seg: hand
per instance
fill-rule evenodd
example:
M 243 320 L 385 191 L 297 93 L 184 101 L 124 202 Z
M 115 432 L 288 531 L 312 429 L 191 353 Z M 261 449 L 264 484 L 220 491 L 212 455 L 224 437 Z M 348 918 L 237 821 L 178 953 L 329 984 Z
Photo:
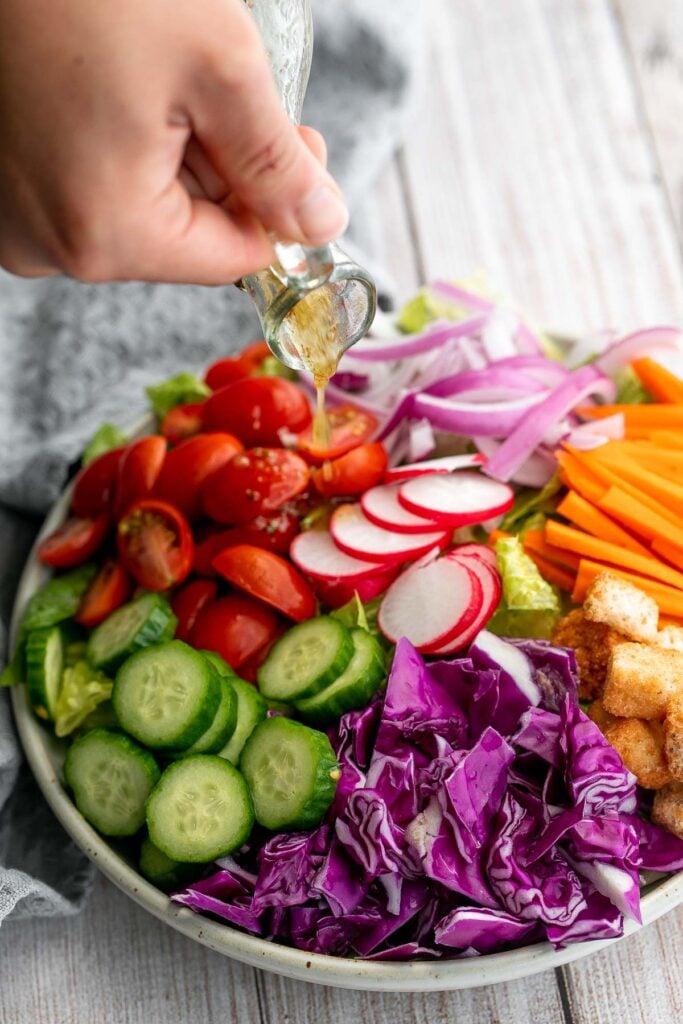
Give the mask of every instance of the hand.
M 18 275 L 40 276 L 63 272 L 84 281 L 137 280 L 223 284 L 265 266 L 273 259 L 269 232 L 282 239 L 320 245 L 342 234 L 348 217 L 339 189 L 325 169 L 325 143 L 317 133 L 291 126 L 281 105 L 259 34 L 243 0 L 117 0 L 113 3 L 71 0 L 0 0 L 0 266 Z

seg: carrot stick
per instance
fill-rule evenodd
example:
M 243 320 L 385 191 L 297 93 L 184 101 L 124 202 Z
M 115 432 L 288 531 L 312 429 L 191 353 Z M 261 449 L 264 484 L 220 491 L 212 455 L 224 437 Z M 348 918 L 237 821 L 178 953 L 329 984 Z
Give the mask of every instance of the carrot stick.
M 632 583 L 654 598 L 662 611 L 666 614 L 676 617 L 683 617 L 683 592 L 654 582 L 650 579 L 607 565 L 582 558 L 572 594 L 572 600 L 576 603 L 583 603 L 588 588 L 597 575 L 604 571 L 608 571 Z
M 578 569 L 580 558 L 559 548 L 555 548 L 548 544 L 541 530 L 527 530 L 523 537 L 523 546 L 527 553 L 532 551 L 546 560 L 574 571 Z
M 557 457 L 561 470 L 561 476 L 565 478 L 566 482 L 586 500 L 597 503 L 598 499 L 603 496 L 607 489 L 604 483 L 586 467 L 577 461 L 575 457 L 567 451 L 557 451 Z
M 594 458 L 591 452 L 585 452 L 571 449 L 571 453 L 578 462 L 600 480 L 608 489 L 610 486 L 618 488 L 651 510 L 660 517 L 667 520 L 676 526 L 680 523 L 680 517 L 674 512 L 662 506 L 660 502 L 648 494 L 643 493 L 641 489 L 623 478 L 619 473 L 601 461 Z M 600 497 L 594 500 L 600 508 Z
M 649 430 L 659 429 L 672 430 L 683 429 L 683 404 L 668 405 L 656 403 L 652 404 L 639 405 L 619 404 L 585 407 L 576 410 L 579 415 L 587 419 L 602 419 L 617 413 L 623 413 L 627 429 L 634 428 Z
M 530 550 L 526 552 L 534 563 L 545 580 L 570 593 L 574 586 L 574 575 L 567 570 L 553 563 L 548 561 L 540 555 Z
M 683 569 L 683 549 L 663 538 L 656 538 L 652 544 L 652 548 L 655 553 L 678 568 Z
M 654 473 L 627 455 L 619 455 L 616 445 L 602 456 L 597 455 L 595 451 L 585 453 L 589 467 L 594 467 L 596 462 L 602 463 L 603 458 L 610 458 L 609 470 L 620 479 L 619 486 L 624 487 L 625 482 L 636 488 L 639 493 L 638 497 L 642 500 L 646 494 L 665 507 L 659 509 L 668 519 L 667 511 L 679 510 L 679 514 L 673 513 L 680 522 L 683 516 L 683 485 Z
M 489 534 L 488 540 L 489 546 L 495 546 L 496 541 L 503 538 L 507 538 L 512 535 L 507 532 L 499 529 L 495 529 Z
M 612 543 L 598 539 L 552 520 L 547 520 L 545 528 L 545 540 L 556 548 L 576 553 L 582 556 L 622 568 L 631 570 L 679 589 L 683 590 L 683 574 L 671 568 L 655 558 L 634 553 Z
M 683 527 L 677 526 L 656 511 L 621 488 L 614 486 L 597 502 L 599 508 L 622 524 L 627 526 L 640 536 L 652 541 L 664 538 L 683 548 Z
M 678 450 L 683 450 L 683 433 L 666 430 L 653 430 L 649 432 L 649 439 L 652 443 L 666 448 Z
M 606 541 L 618 544 L 631 551 L 644 555 L 648 555 L 648 550 L 629 533 L 575 491 L 570 490 L 557 508 L 558 513 L 594 536 Z
M 649 357 L 643 357 L 632 362 L 632 367 L 642 384 L 657 402 L 679 404 L 683 403 L 683 380 Z

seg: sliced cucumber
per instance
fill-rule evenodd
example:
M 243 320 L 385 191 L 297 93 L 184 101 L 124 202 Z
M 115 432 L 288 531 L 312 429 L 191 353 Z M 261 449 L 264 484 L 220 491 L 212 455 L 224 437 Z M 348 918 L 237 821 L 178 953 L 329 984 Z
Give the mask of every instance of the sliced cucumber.
M 236 673 L 226 661 L 219 655 L 215 652 L 207 650 L 202 650 L 201 652 L 205 658 L 209 661 L 220 675 L 229 678 L 234 677 Z
M 257 822 L 272 831 L 304 829 L 309 828 L 319 823 L 332 801 L 341 772 L 329 740 L 325 734 L 287 718 L 273 717 L 262 722 L 254 731 L 244 747 L 239 766 L 251 790 Z
M 181 641 L 173 641 L 140 650 L 125 662 L 117 673 L 112 698 L 115 712 L 121 727 L 144 745 L 157 749 L 184 750 L 200 738 L 213 723 L 222 695 L 220 677 L 209 662 L 200 653 Z
M 87 656 L 93 666 L 111 671 L 119 667 L 124 660 L 139 650 L 172 638 L 177 624 L 177 620 L 167 600 L 157 593 L 148 593 L 125 605 L 114 612 L 92 632 L 88 645 Z
M 229 679 L 237 698 L 237 719 L 235 729 L 227 744 L 219 752 L 220 756 L 237 766 L 244 745 L 256 726 L 267 716 L 267 705 L 265 700 L 254 686 L 236 676 Z
M 86 819 L 102 834 L 110 836 L 128 836 L 136 834 L 144 823 L 146 801 L 160 777 L 159 769 L 152 755 L 124 734 L 95 729 L 81 736 L 72 744 L 67 753 L 64 768 L 65 779 L 74 794 L 77 807 Z
M 350 631 L 354 646 L 354 653 L 346 669 L 336 681 L 314 696 L 294 703 L 296 710 L 305 721 L 318 727 L 327 727 L 339 719 L 347 711 L 364 706 L 379 689 L 386 676 L 384 651 L 377 639 L 362 628 L 355 628 Z
M 186 750 L 177 752 L 173 756 L 182 757 L 197 753 L 216 753 L 222 750 L 234 733 L 237 719 L 238 698 L 230 680 L 226 677 L 218 676 L 221 693 L 220 701 L 212 723 L 204 733 Z
M 181 888 L 197 876 L 197 864 L 190 864 L 174 861 L 154 845 L 154 843 L 146 836 L 141 846 L 139 862 L 140 871 L 145 878 L 164 891 L 169 892 Z
M 340 622 L 328 616 L 320 616 L 294 626 L 274 645 L 257 674 L 259 689 L 266 699 L 288 703 L 315 695 L 338 678 L 348 665 L 353 653 L 353 643 L 348 629 Z
M 213 755 L 195 754 L 174 763 L 166 769 L 150 797 L 147 806 L 147 820 L 150 839 L 162 852 L 175 861 L 191 863 L 207 863 L 240 847 L 247 839 L 253 827 L 254 815 L 252 800 L 245 780 L 238 770 L 223 758 Z
M 63 675 L 65 646 L 63 635 L 58 625 L 34 631 L 28 635 L 25 650 L 25 674 L 30 701 L 37 716 L 44 719 L 54 720 Z

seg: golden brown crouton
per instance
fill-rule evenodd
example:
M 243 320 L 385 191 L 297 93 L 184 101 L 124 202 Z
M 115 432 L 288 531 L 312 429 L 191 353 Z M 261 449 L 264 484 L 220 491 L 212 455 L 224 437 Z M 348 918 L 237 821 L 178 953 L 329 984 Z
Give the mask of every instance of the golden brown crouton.
M 663 827 L 683 839 L 683 782 L 674 781 L 657 792 L 654 799 L 652 814 L 653 822 Z
M 625 765 L 636 777 L 640 785 L 649 789 L 659 789 L 672 781 L 672 776 L 668 768 L 664 753 L 664 736 L 661 724 L 655 721 L 650 722 L 634 718 L 615 718 L 604 732 L 606 739 L 617 751 Z
M 602 700 L 598 699 L 593 701 L 587 709 L 587 714 L 604 735 L 608 728 L 619 720 L 605 709 Z
M 664 723 L 665 753 L 672 777 L 676 780 L 683 781 L 683 690 L 671 697 L 668 704 L 666 718 Z
M 607 625 L 625 634 L 633 639 L 645 642 L 654 642 L 657 634 L 659 611 L 656 601 L 632 584 L 608 572 L 603 572 L 596 577 L 588 589 L 583 607 L 584 613 L 589 620 Z
M 579 695 L 581 699 L 588 700 L 601 694 L 605 681 L 610 652 L 615 645 L 627 639 L 624 635 L 604 624 L 589 621 L 581 609 L 575 609 L 558 621 L 552 636 L 552 642 L 557 645 L 574 649 L 579 673 Z
M 663 719 L 671 696 L 679 690 L 683 690 L 683 653 L 627 641 L 614 647 L 611 654 L 603 696 L 604 707 L 612 714 L 628 718 Z
M 668 625 L 659 630 L 655 641 L 658 646 L 683 652 L 683 627 Z

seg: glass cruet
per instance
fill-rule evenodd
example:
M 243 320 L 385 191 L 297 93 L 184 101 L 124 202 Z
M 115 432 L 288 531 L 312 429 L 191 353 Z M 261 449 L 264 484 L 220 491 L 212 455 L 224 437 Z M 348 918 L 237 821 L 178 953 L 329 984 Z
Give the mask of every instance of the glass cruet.
M 330 352 L 330 362 L 335 366 L 340 355 L 368 332 L 376 312 L 376 288 L 370 275 L 348 257 L 335 242 L 328 246 L 306 247 L 298 243 L 275 241 L 274 246 L 277 262 L 267 269 L 244 277 L 240 283 L 255 304 L 267 343 L 275 355 L 285 364 L 296 369 L 303 369 L 304 365 L 297 346 L 298 328 L 304 318 L 311 319 L 323 314 L 334 324 L 334 352 Z M 285 110 L 294 123 L 299 124 L 311 65 L 313 42 L 313 32 L 310 0 L 245 0 L 260 29 Z

